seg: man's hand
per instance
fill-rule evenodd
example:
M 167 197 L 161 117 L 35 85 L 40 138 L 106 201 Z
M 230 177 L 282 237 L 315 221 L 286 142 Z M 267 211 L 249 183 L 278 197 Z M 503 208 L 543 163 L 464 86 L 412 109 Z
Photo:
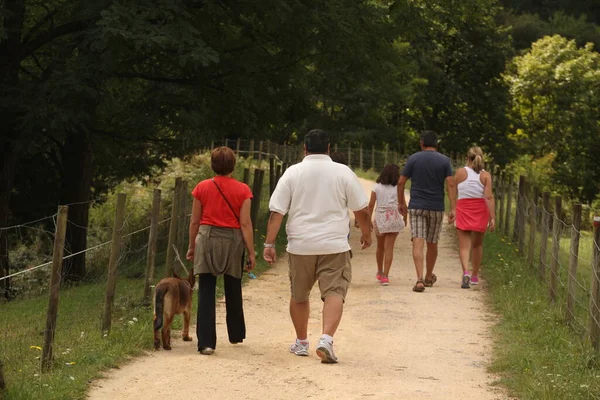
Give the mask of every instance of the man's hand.
M 456 218 L 456 210 L 454 209 L 452 209 L 448 215 L 448 223 L 451 224 L 455 222 Z
M 404 203 L 400 203 L 398 209 L 401 215 L 403 216 L 407 215 L 408 210 L 407 209 L 407 205 Z
M 370 232 L 367 234 L 362 233 L 360 241 L 361 247 L 363 250 L 371 246 L 372 244 L 372 236 Z
M 263 257 L 265 261 L 271 265 L 276 262 L 276 252 L 275 248 L 265 248 L 263 252 Z

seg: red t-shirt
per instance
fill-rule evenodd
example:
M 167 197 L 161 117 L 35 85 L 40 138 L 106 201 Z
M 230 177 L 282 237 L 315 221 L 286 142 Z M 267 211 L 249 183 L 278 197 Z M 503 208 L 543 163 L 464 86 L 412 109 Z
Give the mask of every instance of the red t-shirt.
M 238 181 L 234 178 L 222 176 L 216 176 L 214 180 L 224 194 L 221 194 L 211 179 L 204 180 L 197 184 L 191 194 L 202 204 L 202 215 L 200 224 L 229 228 L 241 228 L 238 220 L 243 202 L 247 199 L 252 199 L 253 195 L 248 185 Z M 224 195 L 235 212 L 235 215 L 223 197 Z

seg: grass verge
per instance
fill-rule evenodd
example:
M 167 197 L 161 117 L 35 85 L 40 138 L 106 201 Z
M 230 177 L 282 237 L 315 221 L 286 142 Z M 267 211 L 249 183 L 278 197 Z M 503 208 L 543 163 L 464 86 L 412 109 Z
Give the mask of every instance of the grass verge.
M 583 338 L 564 323 L 564 310 L 559 306 L 549 305 L 548 287 L 536 279 L 536 271 L 528 266 L 519 255 L 514 246 L 497 234 L 490 234 L 485 237 L 485 277 L 491 289 L 489 299 L 495 312 L 501 317 L 495 328 L 495 342 L 494 359 L 489 371 L 500 376 L 499 383 L 508 388 L 511 394 L 523 400 L 532 399 L 600 399 L 600 372 L 599 359 L 593 356 L 592 350 Z

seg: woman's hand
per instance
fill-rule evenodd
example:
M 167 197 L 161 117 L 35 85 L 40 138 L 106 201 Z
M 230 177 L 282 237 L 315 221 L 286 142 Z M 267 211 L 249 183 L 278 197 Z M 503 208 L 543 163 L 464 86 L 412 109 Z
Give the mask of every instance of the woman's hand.
M 248 272 L 252 271 L 255 267 L 256 265 L 256 261 L 254 252 L 252 252 L 248 254 L 248 258 L 247 262 L 245 266 L 245 271 Z
M 495 218 L 491 218 L 489 222 L 489 230 L 490 232 L 494 232 L 496 228 Z
M 192 248 L 189 248 L 186 255 L 186 259 L 189 261 L 193 261 L 194 259 L 195 252 L 195 248 L 191 247 Z

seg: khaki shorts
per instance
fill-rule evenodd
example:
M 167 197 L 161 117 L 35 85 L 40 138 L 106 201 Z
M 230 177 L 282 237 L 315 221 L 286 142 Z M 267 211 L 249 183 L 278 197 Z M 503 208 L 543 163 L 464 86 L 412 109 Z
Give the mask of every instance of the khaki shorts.
M 436 211 L 420 209 L 408 209 L 411 227 L 412 238 L 423 238 L 428 243 L 437 243 L 439 239 L 443 223 L 444 215 L 444 211 Z
M 351 266 L 351 252 L 349 252 L 327 255 L 299 255 L 289 254 L 289 273 L 292 298 L 297 302 L 303 302 L 308 300 L 313 286 L 318 281 L 322 300 L 329 296 L 335 295 L 345 299 L 346 294 L 352 277 Z

